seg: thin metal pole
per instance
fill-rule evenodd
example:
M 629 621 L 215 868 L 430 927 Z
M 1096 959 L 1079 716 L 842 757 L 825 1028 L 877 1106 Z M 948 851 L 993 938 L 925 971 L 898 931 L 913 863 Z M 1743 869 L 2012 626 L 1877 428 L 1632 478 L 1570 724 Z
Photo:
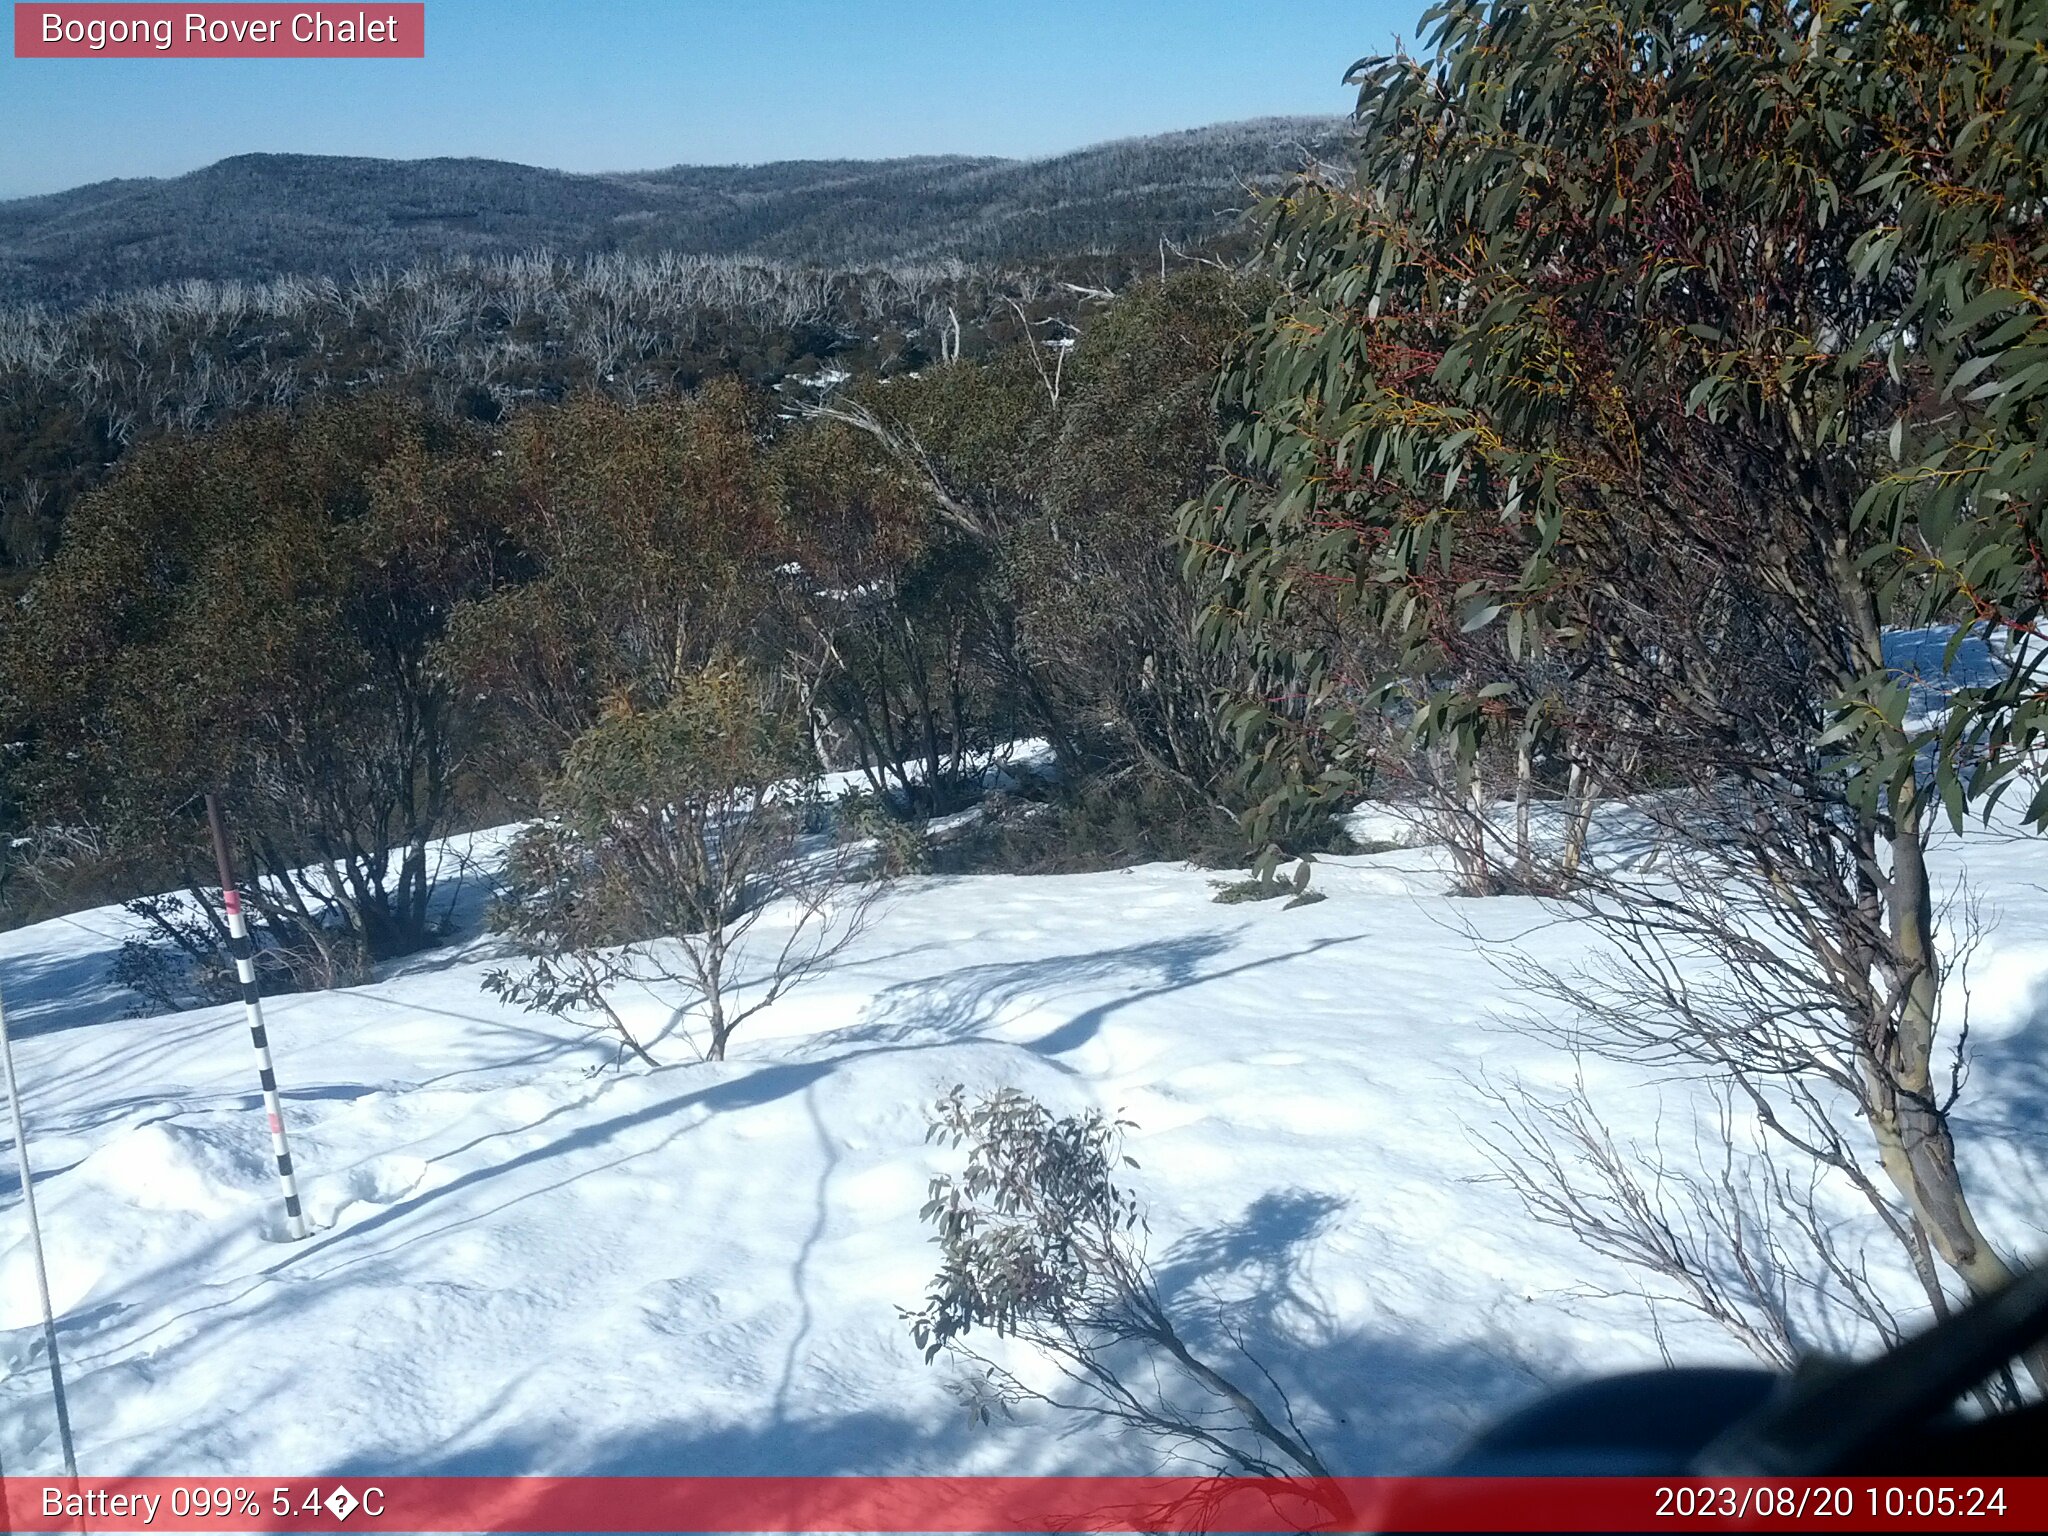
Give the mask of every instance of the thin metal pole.
M 235 879 L 218 798 L 208 793 L 205 802 L 230 934 L 230 946 L 259 1071 L 259 1077 L 285 1208 L 288 1237 L 297 1241 L 307 1235 L 286 1134 L 255 974 L 252 944 Z
M 33 1177 L 10 1035 L 7 1028 L 4 1001 L 0 999 L 0 1058 L 4 1058 L 4 1070 L 23 1198 L 41 1303 L 56 1420 L 67 1474 L 74 1483 L 78 1477 L 75 1451 L 62 1372 L 54 1313 L 34 1195 Z

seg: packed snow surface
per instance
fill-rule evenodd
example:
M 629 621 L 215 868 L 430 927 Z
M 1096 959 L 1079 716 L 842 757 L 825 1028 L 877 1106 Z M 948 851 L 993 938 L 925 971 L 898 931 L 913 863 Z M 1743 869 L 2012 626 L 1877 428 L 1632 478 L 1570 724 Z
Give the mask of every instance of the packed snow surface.
M 1409 848 L 1323 860 L 1320 905 L 1216 905 L 1207 873 L 1169 864 L 1089 876 L 909 880 L 836 969 L 755 1019 L 724 1064 L 698 1063 L 678 1030 L 656 1048 L 673 1066 L 619 1069 L 599 1036 L 500 1006 L 478 988 L 495 955 L 487 938 L 408 962 L 356 990 L 272 998 L 266 1008 L 313 1237 L 287 1244 L 240 1006 L 131 1021 L 104 975 L 130 920 L 108 909 L 0 935 L 0 979 L 14 1024 L 81 1465 L 92 1474 L 1106 1472 L 1156 1468 L 1157 1449 L 1088 1420 L 1040 1414 L 975 1428 L 949 1389 L 955 1367 L 923 1364 L 897 1311 L 918 1304 L 935 1258 L 918 1214 L 931 1176 L 958 1158 L 924 1140 L 928 1106 L 951 1085 L 1019 1087 L 1062 1109 L 1099 1106 L 1128 1115 L 1161 1283 L 1203 1340 L 1228 1356 L 1215 1312 L 1270 1366 L 1328 1461 L 1350 1473 L 1426 1468 L 1490 1415 L 1572 1376 L 1659 1363 L 1657 1328 L 1623 1272 L 1527 1216 L 1478 1146 L 1497 1116 L 1485 1080 L 1564 1089 L 1574 1062 L 1513 1027 L 1530 1005 L 1494 961 L 1510 950 L 1566 964 L 1587 939 L 1530 899 L 1453 899 L 1436 851 Z M 1988 1220 L 2011 1247 L 2040 1253 L 2048 1106 L 2048 848 L 2030 838 L 1980 834 L 1939 844 L 1944 879 L 1963 872 L 1996 924 L 1975 955 L 1966 1157 Z M 0 1217 L 0 1451 L 8 1473 L 46 1472 L 59 1463 L 12 1152 Z M 1588 1062 L 1588 1083 L 1620 1135 L 1689 1146 L 1702 1107 L 1692 1089 Z M 1664 1344 L 1687 1360 L 1740 1360 L 1722 1334 L 1662 1309 Z M 661 999 L 633 1000 L 650 1033 L 667 1022 Z

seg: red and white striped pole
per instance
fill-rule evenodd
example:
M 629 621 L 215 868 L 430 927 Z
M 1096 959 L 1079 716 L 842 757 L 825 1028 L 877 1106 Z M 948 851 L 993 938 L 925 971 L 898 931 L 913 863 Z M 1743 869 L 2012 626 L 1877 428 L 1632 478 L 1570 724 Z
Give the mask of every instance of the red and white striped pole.
M 262 1015 L 260 995 L 255 975 L 253 947 L 235 880 L 221 813 L 215 795 L 207 794 L 205 804 L 218 867 L 230 938 L 230 947 L 259 1070 L 260 1085 L 280 1181 L 289 1237 L 297 1241 L 307 1235 L 284 1125 L 271 1054 Z

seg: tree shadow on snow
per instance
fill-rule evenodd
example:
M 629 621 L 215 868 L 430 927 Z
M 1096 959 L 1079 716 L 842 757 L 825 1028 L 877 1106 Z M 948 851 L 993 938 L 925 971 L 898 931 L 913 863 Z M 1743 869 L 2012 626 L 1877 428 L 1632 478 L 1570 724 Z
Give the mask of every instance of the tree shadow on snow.
M 1532 1393 L 1540 1383 L 1512 1343 L 1485 1338 L 1444 1341 L 1444 1321 L 1377 1315 L 1368 1329 L 1341 1324 L 1318 1298 L 1312 1254 L 1344 1207 L 1339 1198 L 1313 1190 L 1269 1190 L 1233 1220 L 1188 1234 L 1156 1257 L 1161 1288 L 1195 1344 L 1259 1393 L 1283 1392 L 1326 1460 L 1348 1474 L 1426 1470 L 1450 1455 L 1473 1429 Z M 428 1208 L 448 1210 L 454 1227 L 489 1218 L 461 1196 L 502 1176 L 580 1152 L 616 1150 L 610 1169 L 659 1149 L 624 1140 L 633 1129 L 676 1120 L 669 1143 L 704 1113 L 763 1105 L 808 1091 L 855 1060 L 946 1046 L 974 1038 L 1024 1003 L 1037 1013 L 1072 988 L 1130 978 L 1120 995 L 1076 1013 L 1035 1038 L 996 1041 L 1047 1056 L 1085 1044 L 1110 1014 L 1131 1004 L 1356 939 L 1332 937 L 1297 951 L 1210 970 L 1229 940 L 1210 933 L 1092 954 L 971 967 L 883 992 L 862 1023 L 814 1039 L 815 1059 L 736 1063 L 712 1082 L 571 1128 L 544 1144 L 477 1167 L 291 1250 L 257 1274 L 232 1306 L 267 1288 L 287 1270 L 316 1285 L 348 1283 L 341 1272 L 388 1256 L 390 1246 L 360 1241 Z M 924 1416 L 835 1405 L 800 1387 L 805 1358 L 829 1358 L 835 1340 L 799 1325 L 793 1338 L 763 1345 L 783 1354 L 780 1387 L 755 1421 L 710 1425 L 675 1412 L 625 1434 L 595 1428 L 566 1395 L 558 1423 L 449 1426 L 445 1447 L 382 1455 L 338 1449 L 341 1472 L 675 1474 L 925 1472 L 989 1469 L 988 1434 L 1004 1439 L 997 1458 L 1006 1469 L 1086 1473 L 1160 1469 L 1158 1449 L 1087 1418 L 1060 1414 L 976 1433 L 949 1403 Z M 544 1188 L 515 1187 L 499 1208 L 571 1183 L 595 1166 L 573 1167 Z M 276 1290 L 227 1323 L 247 1326 L 291 1294 Z M 563 1105 L 514 1135 L 586 1107 Z M 308 1275 L 297 1266 L 324 1253 L 330 1262 Z M 675 1402 L 650 1383 L 649 1406 Z M 1267 1385 L 1248 1359 L 1272 1372 Z
M 1993 1038 L 1971 1037 L 1964 1091 L 1953 1113 L 1961 1141 L 1982 1137 L 2000 1142 L 2014 1164 L 2011 1175 L 2032 1188 L 2028 1206 L 2038 1213 L 2048 1195 L 2048 982 L 2037 986 L 2021 1021 Z
M 1969 1043 L 1969 1079 L 1957 1113 L 1987 1129 L 2042 1148 L 2048 1146 L 2048 979 L 2036 984 L 2018 1023 L 1990 1038 L 1973 1033 Z
M 888 989 L 867 1021 L 817 1037 L 806 1047 L 808 1059 L 731 1064 L 732 1075 L 604 1120 L 578 1126 L 551 1141 L 505 1159 L 473 1167 L 449 1181 L 392 1204 L 343 1229 L 294 1248 L 266 1271 L 273 1275 L 497 1179 L 568 1154 L 606 1149 L 626 1133 L 700 1110 L 707 1113 L 760 1107 L 805 1091 L 840 1068 L 863 1059 L 956 1045 L 998 1014 L 1008 1001 L 1081 979 L 1098 981 L 1132 970 L 1150 983 L 1074 1016 L 1024 1048 L 1048 1057 L 1086 1042 L 1110 1014 L 1130 1004 L 1256 966 L 1281 963 L 1292 956 L 1269 956 L 1218 972 L 1202 971 L 1199 962 L 1224 950 L 1228 941 L 1211 934 L 1189 939 L 1131 946 L 1123 950 L 1006 965 L 976 966 L 932 980 Z M 509 1128 L 445 1155 L 448 1159 L 495 1139 L 525 1134 L 585 1106 L 562 1106 L 533 1124 Z
M 609 1433 L 593 1438 L 577 1431 L 573 1417 L 558 1426 L 528 1427 L 434 1453 L 403 1469 L 406 1476 L 514 1476 L 540 1473 L 587 1476 L 653 1476 L 886 1475 L 927 1470 L 953 1425 L 922 1424 L 898 1414 L 864 1410 L 814 1416 L 778 1416 L 753 1424 L 701 1424 L 682 1416 L 669 1417 L 627 1434 Z M 388 1463 L 361 1462 L 334 1467 L 328 1475 L 393 1471 Z
M 1363 940 L 1366 934 L 1322 939 L 1290 952 L 1257 956 L 1234 965 L 1210 966 L 1234 946 L 1229 935 L 1213 932 L 1129 945 L 1121 948 L 963 967 L 935 977 L 896 984 L 877 995 L 861 1023 L 819 1037 L 818 1044 L 949 1044 L 984 1039 L 989 1029 L 1059 1011 L 1061 1001 L 1078 991 L 1121 980 L 1122 994 L 1077 1011 L 1035 1038 L 1015 1042 L 1043 1057 L 1054 1057 L 1079 1049 L 1093 1040 L 1110 1017 L 1127 1007 L 1262 968 L 1285 964 L 1325 949 Z
M 1534 1395 L 1542 1383 L 1508 1343 L 1431 1340 L 1439 1328 L 1393 1319 L 1372 1330 L 1339 1327 L 1318 1300 L 1301 1261 L 1345 1206 L 1339 1197 L 1307 1190 L 1276 1190 L 1259 1197 L 1237 1219 L 1186 1235 L 1159 1257 L 1155 1274 L 1188 1342 L 1274 1410 L 1281 1394 L 1326 1461 L 1346 1476 L 1428 1471 L 1448 1459 L 1475 1430 Z M 1085 1414 L 1041 1411 L 978 1429 L 949 1403 L 939 1402 L 925 1417 L 866 1409 L 832 1413 L 827 1403 L 804 1404 L 784 1389 L 764 1419 L 707 1426 L 679 1413 L 624 1435 L 581 1428 L 573 1400 L 562 1403 L 563 1422 L 480 1436 L 457 1431 L 451 1447 L 401 1468 L 363 1460 L 329 1469 L 452 1475 L 566 1474 L 659 1476 L 957 1474 L 994 1469 L 1077 1476 L 1188 1471 L 1165 1457 L 1159 1444 Z
M 8 955 L 0 960 L 0 987 L 4 987 L 10 1034 L 18 1041 L 74 1029 L 127 1020 L 138 996 L 108 980 L 118 946 L 68 952 L 44 950 Z
M 1314 1249 L 1347 1205 L 1342 1197 L 1303 1188 L 1264 1192 L 1234 1220 L 1186 1234 L 1157 1258 L 1155 1272 L 1161 1294 L 1188 1343 L 1262 1403 L 1279 1423 L 1290 1410 L 1324 1460 L 1342 1473 L 1354 1475 L 1426 1471 L 1449 1456 L 1473 1431 L 1544 1386 L 1542 1375 L 1524 1360 L 1511 1339 L 1431 1343 L 1445 1329 L 1442 1319 L 1404 1319 L 1384 1312 L 1373 1329 L 1342 1326 L 1321 1298 L 1310 1268 Z M 1327 1272 L 1337 1260 L 1327 1257 L 1312 1267 Z
M 1191 1345 L 1274 1409 L 1281 1394 L 1332 1469 L 1351 1475 L 1427 1471 L 1446 1460 L 1478 1427 L 1532 1395 L 1541 1383 L 1513 1343 L 1485 1338 L 1446 1339 L 1444 1321 L 1379 1315 L 1368 1328 L 1340 1325 L 1319 1296 L 1317 1277 L 1342 1260 L 1313 1253 L 1344 1208 L 1343 1199 L 1308 1189 L 1269 1190 L 1233 1219 L 1186 1234 L 1156 1257 L 1159 1286 Z M 440 1444 L 337 1447 L 337 1461 L 308 1474 L 812 1475 L 1010 1471 L 1076 1475 L 1188 1470 L 1164 1458 L 1158 1444 L 1077 1413 L 1036 1413 L 982 1430 L 935 1391 L 924 1413 L 835 1405 L 832 1394 L 802 1383 L 812 1361 L 829 1368 L 842 1341 L 792 1315 L 793 1337 L 762 1336 L 763 1353 L 783 1354 L 780 1385 L 751 1419 L 713 1424 L 671 1406 L 688 1403 L 694 1382 L 639 1375 L 648 1419 L 623 1432 L 605 1421 L 619 1412 L 617 1383 L 595 1381 L 587 1408 L 567 1389 L 548 1420 L 448 1425 Z M 146 1350 L 155 1373 L 175 1377 L 182 1354 L 234 1356 L 268 1334 L 274 1312 L 316 1306 L 325 1287 L 351 1283 L 331 1270 L 306 1286 L 276 1289 L 257 1279 L 222 1315 L 192 1331 L 179 1325 L 212 1308 L 155 1326 L 171 1343 Z M 150 1340 L 147 1334 L 117 1342 L 80 1362 L 90 1376 L 135 1357 Z M 374 1436 L 383 1404 L 368 1403 L 352 1419 Z M 907 1331 L 900 1339 L 906 1365 L 918 1369 Z M 206 1423 L 193 1423 L 197 1444 L 211 1438 Z M 240 1398 L 228 1412 L 243 1418 L 252 1404 Z M 624 1355 L 635 1353 L 630 1330 L 619 1339 Z
M 1148 941 L 1113 949 L 973 965 L 890 986 L 874 997 L 860 1022 L 819 1037 L 818 1046 L 948 1044 L 979 1038 L 1014 1016 L 1055 1011 L 1061 999 L 1083 989 L 1114 982 L 1127 989 L 1122 999 L 1077 1015 L 1031 1045 L 1043 1054 L 1083 1042 L 1071 1037 L 1064 1045 L 1054 1037 L 1079 1035 L 1075 1022 L 1143 997 L 1176 990 L 1205 979 L 1200 967 L 1229 949 L 1229 938 L 1208 932 L 1177 939 Z
M 1368 1326 L 1338 1322 L 1319 1291 L 1341 1257 L 1316 1251 L 1346 1207 L 1341 1198 L 1318 1190 L 1268 1190 L 1230 1220 L 1189 1232 L 1154 1257 L 1160 1289 L 1189 1343 L 1274 1411 L 1284 1399 L 1326 1462 L 1345 1475 L 1425 1472 L 1442 1464 L 1480 1427 L 1534 1395 L 1545 1383 L 1513 1340 L 1452 1336 L 1448 1320 L 1377 1314 Z M 836 1404 L 807 1366 L 831 1366 L 842 1343 L 832 1331 L 817 1332 L 793 1314 L 794 1336 L 763 1335 L 762 1352 L 783 1355 L 780 1385 L 754 1411 L 735 1403 L 718 1423 L 688 1412 L 692 1379 L 638 1375 L 648 1417 L 626 1430 L 605 1422 L 620 1413 L 617 1382 L 593 1381 L 589 1406 L 565 1389 L 548 1419 L 447 1425 L 439 1444 L 337 1446 L 336 1461 L 307 1475 L 748 1475 L 937 1474 L 999 1471 L 1075 1475 L 1184 1471 L 1154 1442 L 1083 1414 L 1036 1411 L 980 1429 L 939 1392 L 913 1394 L 930 1405 L 921 1412 Z M 306 1288 L 278 1289 L 194 1332 L 174 1327 L 171 1347 L 147 1351 L 156 1370 L 175 1376 L 170 1358 L 191 1350 L 232 1355 L 266 1334 L 273 1311 L 314 1305 L 323 1286 L 349 1283 L 331 1272 Z M 145 1340 L 131 1338 L 88 1366 L 89 1373 L 133 1356 Z M 374 1437 L 381 1404 L 351 1417 Z M 907 1331 L 900 1340 L 906 1366 L 919 1370 Z M 624 1357 L 636 1352 L 630 1330 L 619 1341 Z M 210 1438 L 205 1423 L 193 1424 L 199 1444 Z
M 1165 1457 L 1159 1446 L 1086 1415 L 1052 1412 L 976 1426 L 949 1401 L 921 1417 L 899 1410 L 834 1410 L 828 1402 L 743 1423 L 706 1423 L 676 1411 L 629 1430 L 593 1427 L 569 1396 L 556 1423 L 522 1425 L 479 1435 L 456 1433 L 445 1448 L 406 1455 L 350 1453 L 320 1475 L 519 1476 L 792 1476 L 1029 1474 L 1075 1476 L 1183 1473 L 1196 1469 Z M 1401 1337 L 1350 1335 L 1320 1341 L 1317 1381 L 1332 1392 L 1330 1401 L 1296 1402 L 1296 1411 L 1339 1476 L 1430 1471 L 1456 1453 L 1473 1430 L 1532 1394 L 1530 1381 L 1472 1346 L 1437 1347 Z

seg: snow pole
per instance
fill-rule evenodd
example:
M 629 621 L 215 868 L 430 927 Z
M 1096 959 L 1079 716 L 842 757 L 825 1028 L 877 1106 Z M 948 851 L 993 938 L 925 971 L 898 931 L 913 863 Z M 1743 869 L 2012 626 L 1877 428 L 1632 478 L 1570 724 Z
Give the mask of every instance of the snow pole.
M 230 947 L 259 1072 L 259 1080 L 283 1198 L 288 1238 L 298 1241 L 307 1235 L 287 1139 L 254 967 L 254 951 L 234 874 L 218 799 L 210 792 L 204 799 L 217 862 L 230 939 Z
M 75 1485 L 78 1476 L 74 1445 L 62 1372 L 54 1313 L 34 1195 L 32 1171 L 11 1041 L 6 1022 L 4 1000 L 0 1000 L 0 1058 L 4 1058 L 4 1072 L 14 1141 L 36 1277 L 38 1282 L 56 1421 L 67 1474 Z

